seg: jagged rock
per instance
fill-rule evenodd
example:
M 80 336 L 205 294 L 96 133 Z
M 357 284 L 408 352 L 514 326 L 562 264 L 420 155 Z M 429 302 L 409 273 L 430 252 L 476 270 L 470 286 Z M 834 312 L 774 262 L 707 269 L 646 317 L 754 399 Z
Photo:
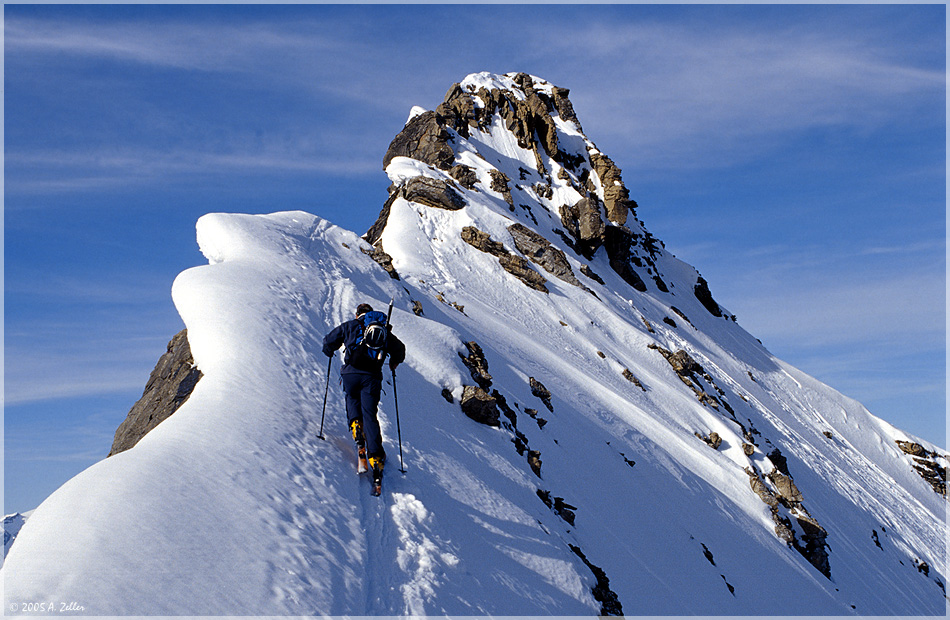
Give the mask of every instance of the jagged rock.
M 543 183 L 538 182 L 532 186 L 535 191 L 539 197 L 549 199 L 553 198 L 553 190 L 550 184 Z
M 900 440 L 896 440 L 897 445 L 903 452 L 912 456 L 928 456 L 931 454 L 919 444 Z
M 682 376 L 688 376 L 694 373 L 702 373 L 703 369 L 701 365 L 696 362 L 687 351 L 680 349 L 666 358 L 676 373 Z
M 500 426 L 499 417 L 499 413 L 496 404 L 496 400 L 483 389 L 475 386 L 463 386 L 463 392 L 460 404 L 463 413 L 475 421 L 490 426 Z
M 506 249 L 502 243 L 492 240 L 488 234 L 471 226 L 465 226 L 461 232 L 461 238 L 467 243 L 481 251 L 499 257 L 499 265 L 531 288 L 547 293 L 546 280 L 542 275 L 531 268 L 523 257 L 513 255 Z
M 946 485 L 947 480 L 946 473 L 946 467 L 936 462 L 937 458 L 947 459 L 947 457 L 928 450 L 919 444 L 901 440 L 895 440 L 899 448 L 906 454 L 911 456 L 914 462 L 913 466 L 916 472 L 927 482 L 931 485 L 934 491 L 946 497 L 947 496 Z
M 492 382 L 492 377 L 488 371 L 488 363 L 480 346 L 474 341 L 464 343 L 469 352 L 468 357 L 458 353 L 464 364 L 468 368 L 473 379 L 481 388 L 487 391 L 490 387 Z
M 577 118 L 571 102 L 568 97 L 570 91 L 566 88 L 555 87 L 552 89 L 555 107 L 561 119 L 575 123 L 580 131 L 582 131 L 580 123 Z
M 431 207 L 449 210 L 458 210 L 465 207 L 465 200 L 452 186 L 449 182 L 425 176 L 417 176 L 408 180 L 402 188 L 403 196 L 406 200 Z
M 622 376 L 645 392 L 646 389 L 639 380 L 629 369 L 625 368 L 622 372 Z
M 772 518 L 776 525 L 775 530 L 777 536 L 794 548 L 810 563 L 827 578 L 831 580 L 830 564 L 827 552 L 827 533 L 816 520 L 809 516 L 802 505 L 802 495 L 790 477 L 778 471 L 769 472 L 768 477 L 778 491 L 778 496 L 772 493 L 754 470 L 746 468 L 753 491 L 769 506 Z M 803 533 L 801 539 L 797 537 L 789 519 L 779 514 L 779 505 L 793 509 L 796 520 Z
M 496 400 L 497 405 L 511 424 L 513 429 L 517 429 L 517 413 L 509 406 L 508 406 L 506 398 L 496 389 L 492 391 L 492 395 Z
M 744 442 L 742 445 L 743 453 L 747 456 L 751 457 L 755 451 L 755 447 L 753 444 Z
M 631 247 L 633 243 L 633 233 L 625 227 L 613 226 L 606 226 L 604 232 L 604 246 L 606 250 L 611 268 L 625 281 L 637 291 L 646 292 L 647 288 L 644 282 L 630 264 L 631 256 Z
M 540 273 L 530 268 L 527 262 L 524 258 L 508 254 L 499 258 L 500 265 L 507 271 L 531 288 L 546 293 L 550 293 L 545 285 L 546 280 Z
M 389 195 L 382 208 L 375 222 L 363 236 L 366 241 L 374 246 L 379 242 L 388 220 L 391 211 L 391 207 L 395 200 L 402 195 L 399 187 L 392 185 L 389 189 Z
M 604 191 L 604 200 L 607 218 L 612 222 L 620 226 L 626 223 L 628 213 L 631 209 L 631 201 L 629 201 L 629 192 L 622 182 L 620 170 L 610 158 L 598 152 L 590 152 L 590 158 L 591 164 L 601 181 Z
M 423 308 L 421 303 L 417 300 L 413 300 L 413 305 L 412 312 L 417 316 L 424 316 Z
M 562 205 L 559 210 L 561 222 L 574 239 L 577 251 L 589 259 L 592 258 L 597 249 L 605 243 L 605 226 L 602 220 L 599 201 L 595 194 L 590 194 L 573 205 Z
M 527 461 L 531 469 L 535 474 L 536 476 L 541 477 L 541 468 L 542 462 L 540 458 L 540 452 L 538 451 L 529 450 L 528 452 Z
M 676 314 L 682 318 L 686 323 L 695 328 L 695 327 L 686 315 L 679 309 L 675 306 L 670 306 L 670 309 Z
M 441 396 L 450 404 L 454 404 L 454 398 L 451 392 L 448 388 L 443 388 L 441 391 Z
M 169 343 L 165 354 L 161 356 L 150 376 L 142 396 L 133 406 L 125 419 L 116 430 L 113 443 L 108 456 L 113 456 L 132 447 L 151 430 L 174 413 L 189 397 L 202 375 L 194 363 L 185 329 L 175 335 Z
M 553 412 L 553 407 L 550 401 L 551 395 L 550 391 L 540 382 L 533 377 L 529 377 L 529 384 L 532 394 L 540 399 L 551 412 Z
M 472 226 L 465 226 L 461 232 L 461 238 L 466 242 L 482 252 L 488 253 L 498 257 L 505 256 L 510 254 L 505 248 L 502 243 L 492 240 L 488 234 Z
M 591 270 L 589 266 L 585 264 L 580 267 L 581 273 L 589 278 L 602 285 L 605 284 L 604 280 L 597 274 Z
M 574 511 L 578 508 L 567 503 L 560 497 L 555 497 L 553 509 L 558 515 L 568 523 L 573 526 L 575 521 L 576 515 Z
M 623 616 L 622 606 L 616 594 L 609 588 L 609 579 L 604 571 L 590 562 L 580 548 L 574 545 L 568 544 L 571 549 L 591 571 L 597 581 L 597 585 L 592 588 L 592 593 L 595 599 L 602 604 L 600 615 L 605 616 Z
M 588 292 L 592 292 L 577 279 L 570 265 L 564 252 L 553 246 L 544 237 L 519 223 L 508 226 L 508 230 L 512 237 L 516 248 L 534 262 L 559 279 L 582 289 Z
M 389 186 L 389 196 L 383 206 L 375 222 L 362 237 L 373 246 L 379 245 L 382 234 L 388 221 L 392 205 L 396 199 L 401 198 L 427 206 L 449 210 L 459 210 L 465 206 L 465 202 L 461 195 L 446 181 L 423 176 L 418 176 L 410 179 L 400 186 L 395 185 Z
M 746 472 L 749 476 L 752 489 L 755 494 L 765 503 L 773 509 L 777 507 L 779 503 L 777 497 L 770 491 L 768 487 L 756 473 L 747 467 Z
M 396 156 L 402 156 L 409 157 L 432 165 L 444 170 L 450 169 L 454 162 L 455 155 L 448 143 L 451 139 L 451 134 L 444 128 L 444 122 L 435 112 L 427 111 L 411 119 L 391 143 L 383 160 L 384 170 Z
M 772 517 L 775 526 L 774 530 L 777 536 L 789 546 L 794 547 L 797 539 L 793 529 L 791 521 L 788 518 L 780 516 L 773 508 Z
M 878 548 L 883 550 L 883 548 L 880 542 L 879 538 L 878 533 L 876 530 L 872 530 L 872 539 L 875 544 Z
M 777 471 L 773 471 L 767 475 L 774 485 L 779 494 L 780 498 L 784 500 L 790 505 L 800 505 L 803 499 L 802 495 L 792 479 L 788 476 Z
M 787 464 L 787 460 L 778 448 L 774 448 L 767 456 L 779 472 L 780 472 L 786 476 L 790 476 Z
M 827 552 L 827 532 L 813 519 L 798 515 L 797 521 L 803 532 L 801 540 L 795 547 L 807 560 L 827 578 L 831 579 L 830 563 Z
M 720 435 L 716 432 L 712 432 L 707 436 L 702 434 L 698 432 L 694 432 L 694 435 L 703 441 L 708 445 L 715 450 L 718 450 L 722 443 L 722 439 Z
M 389 273 L 390 277 L 396 280 L 401 280 L 396 270 L 393 265 L 391 256 L 383 250 L 382 245 L 378 244 L 370 250 L 363 248 L 359 248 L 363 253 L 367 255 L 380 265 L 383 269 Z
M 700 276 L 694 288 L 694 293 L 697 298 L 708 311 L 715 317 L 722 317 L 723 314 L 719 305 L 712 297 L 711 293 L 709 290 L 707 281 Z
M 552 501 L 550 492 L 546 490 L 537 489 L 536 493 L 540 499 L 544 502 L 547 507 L 553 511 L 560 517 L 569 524 L 573 526 L 575 521 L 576 515 L 573 511 L 578 507 L 566 503 L 562 497 L 554 497 Z
M 449 169 L 449 174 L 465 188 L 468 189 L 474 189 L 475 185 L 478 181 L 477 175 L 474 169 L 469 166 L 462 164 L 458 164 Z
M 508 203 L 509 207 L 513 209 L 514 204 L 509 184 L 510 180 L 504 173 L 496 169 L 491 169 L 490 173 L 492 181 L 491 184 L 491 190 L 502 194 L 505 201 Z
M 716 397 L 699 388 L 697 375 L 701 376 L 706 381 L 723 397 L 725 392 L 719 388 L 711 376 L 684 350 L 678 350 L 675 354 L 651 342 L 647 348 L 659 351 L 670 364 L 682 382 L 694 392 L 701 403 L 718 410 L 721 405 L 735 419 L 734 411 L 724 400 L 720 402 Z

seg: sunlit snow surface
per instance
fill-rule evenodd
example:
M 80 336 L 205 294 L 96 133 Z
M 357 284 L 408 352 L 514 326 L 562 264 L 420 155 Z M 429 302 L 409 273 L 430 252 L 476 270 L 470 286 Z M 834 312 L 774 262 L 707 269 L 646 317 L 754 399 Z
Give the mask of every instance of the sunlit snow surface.
M 945 500 L 920 478 L 893 440 L 908 439 L 932 447 L 871 415 L 859 404 L 774 358 L 735 322 L 710 315 L 692 293 L 697 271 L 661 250 L 656 262 L 672 294 L 635 292 L 612 271 L 602 250 L 588 264 L 607 284 L 580 276 L 578 256 L 567 251 L 573 270 L 592 293 L 549 276 L 549 295 L 529 289 L 459 237 L 463 226 L 474 225 L 518 253 L 505 228 L 517 220 L 558 244 L 555 204 L 571 200 L 569 187 L 553 187 L 553 199 L 514 213 L 490 185 L 488 168 L 496 167 L 515 179 L 529 157 L 501 127 L 456 143 L 481 179 L 475 190 L 460 190 L 469 203 L 464 210 L 447 212 L 396 199 L 382 241 L 402 279 L 394 280 L 361 250 L 370 248 L 359 236 L 302 211 L 261 216 L 210 214 L 198 221 L 198 242 L 210 264 L 183 272 L 174 283 L 173 298 L 187 326 L 193 355 L 204 376 L 185 405 L 130 450 L 100 462 L 64 485 L 37 509 L 21 531 L 3 566 L 6 609 L 28 602 L 77 602 L 86 614 L 593 615 L 602 608 L 590 592 L 597 579 L 568 545 L 576 546 L 605 573 L 626 614 L 920 615 L 945 613 Z M 357 476 L 338 383 L 339 355 L 333 361 L 323 440 L 317 439 L 329 364 L 320 351 L 322 336 L 365 300 L 382 310 L 394 297 L 393 328 L 409 350 L 394 387 L 387 373 L 379 414 L 389 458 L 382 498 L 370 497 L 368 482 Z M 773 469 L 763 451 L 780 448 L 809 513 L 828 531 L 830 581 L 777 537 L 767 506 L 752 491 L 745 468 Z M 472 339 L 484 349 L 495 388 L 518 413 L 518 430 L 543 461 L 539 478 L 515 448 L 512 428 L 489 428 L 463 416 L 458 404 L 462 384 L 474 384 L 459 356 Z M 760 432 L 759 448 L 748 458 L 739 426 L 724 413 L 701 404 L 650 344 L 689 352 L 714 379 L 738 418 Z M 398 157 L 387 170 L 394 182 L 421 174 L 445 179 L 444 173 Z M 577 507 L 573 527 L 540 500 L 538 489 Z M 530 392 L 529 376 L 552 391 L 552 413 Z M 393 388 L 397 389 L 405 473 L 400 474 Z M 714 431 L 724 440 L 717 451 L 695 437 Z M 631 369 L 646 391 L 624 378 L 623 369 Z M 424 317 L 412 313 L 413 301 L 421 301 Z M 526 408 L 548 421 L 542 429 Z

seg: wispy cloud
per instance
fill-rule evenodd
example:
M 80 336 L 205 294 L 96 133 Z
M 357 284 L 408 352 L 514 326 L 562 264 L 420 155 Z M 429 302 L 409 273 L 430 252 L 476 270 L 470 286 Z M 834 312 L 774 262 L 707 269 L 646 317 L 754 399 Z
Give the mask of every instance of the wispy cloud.
M 131 146 L 117 150 L 105 147 L 78 151 L 13 151 L 6 154 L 7 190 L 23 193 L 55 193 L 116 188 L 127 188 L 131 184 L 146 184 L 194 174 L 219 175 L 277 173 L 285 174 L 300 173 L 326 174 L 346 178 L 380 172 L 379 158 L 362 157 L 357 154 L 341 155 L 328 150 L 324 153 L 302 153 L 294 149 L 265 152 L 251 150 L 219 153 L 182 149 L 170 151 L 143 146 L 138 148 Z M 32 174 L 17 174 L 21 171 L 32 171 Z
M 215 20 L 189 20 L 159 15 L 154 19 L 40 19 L 15 15 L 6 16 L 5 43 L 8 59 L 30 58 L 38 64 L 77 63 L 88 59 L 226 76 L 237 98 L 267 92 L 296 98 L 305 93 L 316 104 L 329 99 L 349 105 L 345 118 L 322 119 L 319 128 L 301 126 L 299 115 L 273 121 L 266 133 L 277 138 L 262 146 L 230 125 L 225 142 L 205 125 L 215 126 L 213 116 L 196 127 L 183 122 L 155 130 L 163 135 L 177 135 L 180 144 L 153 149 L 138 143 L 119 153 L 110 152 L 117 145 L 64 152 L 8 148 L 8 163 L 45 162 L 82 171 L 83 158 L 89 170 L 52 179 L 11 177 L 13 189 L 62 191 L 108 185 L 127 174 L 132 182 L 188 171 L 302 171 L 335 174 L 378 172 L 379 153 L 359 150 L 374 135 L 377 151 L 400 128 L 393 123 L 415 103 L 435 108 L 448 84 L 472 71 L 527 69 L 567 86 L 589 136 L 620 162 L 640 170 L 701 167 L 718 168 L 750 161 L 783 147 L 795 132 L 834 125 L 865 131 L 920 113 L 920 104 L 942 124 L 945 71 L 910 58 L 896 46 L 882 46 L 871 29 L 845 29 L 792 19 L 785 23 L 731 24 L 729 20 L 714 20 L 701 25 L 638 19 L 634 9 L 619 18 L 608 18 L 598 11 L 586 11 L 569 20 L 532 12 L 531 19 L 513 19 L 528 9 L 502 9 L 511 19 L 489 19 L 471 7 L 431 9 L 465 18 L 469 40 L 487 42 L 474 50 L 434 24 L 420 20 L 417 40 L 397 28 L 398 20 L 373 13 L 314 7 L 297 19 L 271 15 Z M 423 8 L 405 8 L 418 19 Z M 357 150 L 340 158 L 341 147 Z M 135 122 L 153 123 L 148 114 Z
M 921 66 L 917 61 L 897 55 L 900 48 L 882 46 L 872 30 L 820 27 L 810 24 L 770 25 L 757 30 L 716 25 L 697 27 L 648 22 L 640 24 L 598 22 L 585 25 L 554 25 L 554 32 L 535 33 L 534 43 L 542 45 L 567 66 L 559 72 L 579 76 L 572 97 L 590 136 L 608 136 L 614 143 L 630 143 L 629 153 L 637 166 L 710 165 L 710 157 L 717 158 L 720 165 L 756 156 L 764 149 L 777 149 L 791 132 L 835 125 L 866 130 L 902 119 L 925 103 L 934 123 L 943 123 L 942 93 L 947 79 L 943 67 Z M 602 97 L 603 84 L 610 84 L 611 97 Z

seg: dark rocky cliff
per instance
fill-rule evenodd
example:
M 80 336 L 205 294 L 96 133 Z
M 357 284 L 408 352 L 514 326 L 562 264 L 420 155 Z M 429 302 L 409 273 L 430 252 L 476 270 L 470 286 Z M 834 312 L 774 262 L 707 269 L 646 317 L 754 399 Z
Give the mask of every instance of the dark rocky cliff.
M 202 375 L 201 371 L 196 367 L 192 356 L 185 329 L 174 336 L 168 345 L 166 353 L 161 356 L 150 376 L 142 396 L 133 406 L 126 418 L 116 430 L 114 441 L 108 456 L 112 456 L 132 447 L 151 430 L 174 413 L 189 397 Z

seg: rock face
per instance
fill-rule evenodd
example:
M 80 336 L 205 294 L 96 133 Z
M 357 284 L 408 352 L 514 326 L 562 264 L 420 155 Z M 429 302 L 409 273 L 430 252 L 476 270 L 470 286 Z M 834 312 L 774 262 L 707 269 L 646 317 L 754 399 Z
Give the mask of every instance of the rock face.
M 590 289 L 583 285 L 576 277 L 564 252 L 555 247 L 543 237 L 520 223 L 516 223 L 508 228 L 518 250 L 524 254 L 528 259 L 544 268 L 547 272 L 564 281 L 592 293 Z
M 116 430 L 114 441 L 108 456 L 115 455 L 132 447 L 151 430 L 174 413 L 188 398 L 202 376 L 201 371 L 195 366 L 187 338 L 187 330 L 183 330 L 172 338 L 168 345 L 166 353 L 161 356 L 150 376 L 141 399 L 134 404 L 127 417 Z
M 470 355 L 466 356 L 459 353 L 459 356 L 469 370 L 472 377 L 481 388 L 486 391 L 491 387 L 492 377 L 488 370 L 488 363 L 480 346 L 474 341 L 464 343 Z
M 464 386 L 460 405 L 464 414 L 475 421 L 490 426 L 500 426 L 500 415 L 496 403 L 496 399 L 490 395 L 481 387 L 471 386 Z
M 523 283 L 531 288 L 545 293 L 549 292 L 545 285 L 546 279 L 539 273 L 531 268 L 524 258 L 514 255 L 506 249 L 502 243 L 492 240 L 490 235 L 471 226 L 467 226 L 461 231 L 461 236 L 464 241 L 479 250 L 497 257 L 502 268 L 514 276 Z
M 494 81 L 454 83 L 437 109 L 414 115 L 391 143 L 383 159 L 384 170 L 398 157 L 406 157 L 430 166 L 452 182 L 426 177 L 402 179 L 390 187 L 390 197 L 364 238 L 376 247 L 396 197 L 437 209 L 460 210 L 466 202 L 457 189 L 499 193 L 512 214 L 522 208 L 535 225 L 541 223 L 529 203 L 541 199 L 563 227 L 552 230 L 575 252 L 589 261 L 600 248 L 605 248 L 611 268 L 636 291 L 647 292 L 651 281 L 659 291 L 669 293 L 667 284 L 660 276 L 655 261 L 661 243 L 645 230 L 636 216 L 637 205 L 623 181 L 620 168 L 585 137 L 580 151 L 574 137 L 581 129 L 567 90 L 519 73 L 505 76 L 504 88 Z M 491 132 L 499 121 L 512 134 L 518 146 L 531 153 L 534 163 L 518 166 L 518 178 L 492 167 L 482 177 L 461 155 L 471 153 L 460 145 L 462 141 Z M 582 288 L 561 249 L 511 230 L 519 251 L 556 277 Z M 521 257 L 498 257 L 504 267 L 528 286 L 547 293 L 543 277 L 529 268 Z M 698 279 L 694 293 L 713 316 L 724 316 L 713 299 L 704 280 Z M 565 140 L 562 136 L 567 126 L 574 135 Z M 569 186 L 571 192 L 555 191 L 555 186 Z
M 895 440 L 902 452 L 912 458 L 912 465 L 916 472 L 940 495 L 947 496 L 946 483 L 946 468 L 948 460 L 947 456 L 926 450 L 921 444 L 900 440 Z

